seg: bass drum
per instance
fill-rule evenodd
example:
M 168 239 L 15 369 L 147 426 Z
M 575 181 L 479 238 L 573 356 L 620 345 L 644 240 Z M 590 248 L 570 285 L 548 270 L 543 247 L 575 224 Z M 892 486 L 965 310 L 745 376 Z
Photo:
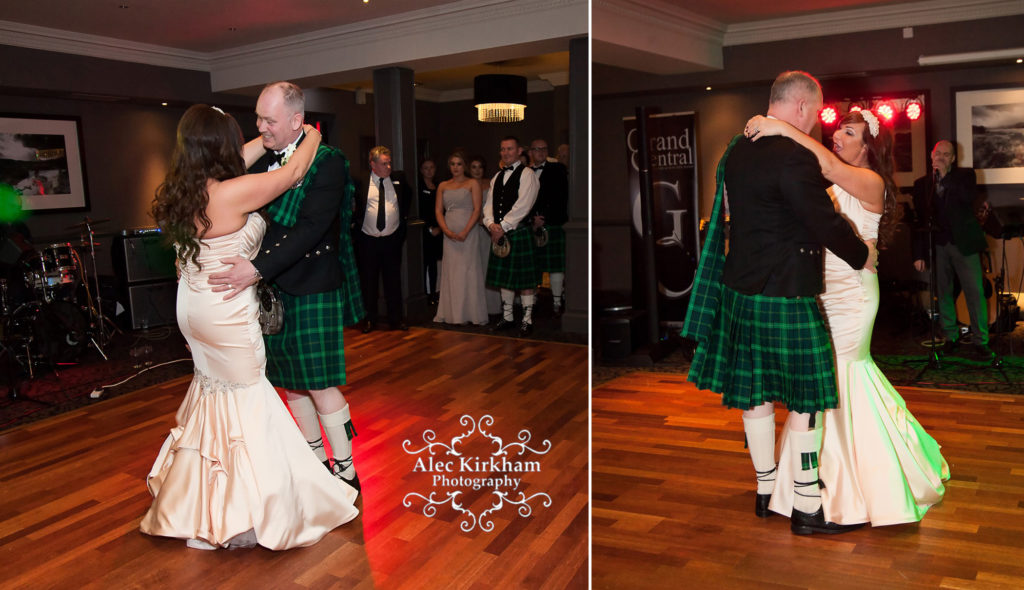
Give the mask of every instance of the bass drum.
M 41 358 L 56 363 L 66 363 L 76 361 L 88 342 L 88 320 L 77 304 L 66 301 L 55 301 L 47 303 L 33 301 L 19 306 L 12 315 L 11 335 L 15 341 L 19 340 L 27 344 L 33 358 Z

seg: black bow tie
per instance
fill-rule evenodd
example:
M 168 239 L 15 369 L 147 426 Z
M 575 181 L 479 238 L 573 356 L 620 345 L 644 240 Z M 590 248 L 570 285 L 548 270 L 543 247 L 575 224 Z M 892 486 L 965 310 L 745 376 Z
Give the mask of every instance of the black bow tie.
M 543 163 L 542 165 L 533 166 L 532 169 L 535 171 L 542 170 L 544 167 Z
M 271 152 L 270 156 L 272 163 L 276 163 L 282 166 L 282 161 L 285 157 L 285 153 L 283 152 Z
M 500 170 L 503 172 L 510 171 L 514 169 L 516 167 L 513 165 L 505 167 L 504 167 Z

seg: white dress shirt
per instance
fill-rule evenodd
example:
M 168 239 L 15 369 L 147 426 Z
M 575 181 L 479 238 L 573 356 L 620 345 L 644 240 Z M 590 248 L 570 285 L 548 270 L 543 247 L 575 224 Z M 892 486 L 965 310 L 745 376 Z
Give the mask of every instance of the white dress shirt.
M 512 208 L 507 212 L 500 224 L 505 233 L 515 229 L 524 218 L 528 215 L 534 204 L 539 190 L 539 184 L 536 176 L 531 168 L 527 167 L 521 174 L 519 184 L 519 196 Z M 498 172 L 492 180 L 491 189 L 483 208 L 484 227 L 488 227 L 494 222 L 493 207 L 493 197 L 497 179 L 499 175 L 503 175 L 502 182 L 507 181 L 508 177 L 514 172 L 516 167 L 521 166 L 522 162 L 518 161 L 512 165 L 512 169 Z
M 366 210 L 362 227 L 362 232 L 373 237 L 380 237 L 392 235 L 400 226 L 400 216 L 397 195 L 390 177 L 384 179 L 385 199 L 385 227 L 383 231 L 377 230 L 377 221 L 379 202 L 378 177 L 375 173 L 371 173 L 367 197 Z

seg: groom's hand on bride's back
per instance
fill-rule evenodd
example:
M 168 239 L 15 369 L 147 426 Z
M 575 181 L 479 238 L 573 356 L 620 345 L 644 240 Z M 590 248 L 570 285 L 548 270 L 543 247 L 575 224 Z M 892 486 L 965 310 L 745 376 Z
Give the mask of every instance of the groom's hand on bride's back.
M 864 269 L 877 274 L 878 258 L 878 251 L 876 247 L 876 240 L 872 239 L 863 241 L 869 250 L 868 257 L 863 268 Z
M 230 300 L 258 281 L 258 277 L 255 267 L 247 258 L 238 255 L 222 259 L 219 261 L 228 266 L 227 271 L 211 274 L 208 283 L 213 286 L 212 292 L 227 292 L 223 300 Z

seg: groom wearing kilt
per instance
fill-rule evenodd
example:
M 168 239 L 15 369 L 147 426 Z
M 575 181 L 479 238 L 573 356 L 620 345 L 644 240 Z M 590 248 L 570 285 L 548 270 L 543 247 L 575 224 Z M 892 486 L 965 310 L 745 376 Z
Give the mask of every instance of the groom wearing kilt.
M 267 361 L 267 379 L 276 387 L 283 388 L 293 417 L 314 453 L 336 477 L 359 491 L 360 483 L 354 467 L 351 439 L 354 435 L 349 406 L 338 386 L 346 383 L 343 326 L 355 324 L 364 313 L 348 225 L 350 221 L 353 192 L 348 161 L 338 148 L 321 144 L 306 177 L 267 206 L 268 226 L 255 261 L 234 257 L 223 260 L 232 270 L 209 277 L 215 291 L 228 291 L 228 299 L 262 278 L 276 286 L 285 311 L 282 332 L 264 337 Z M 262 172 L 279 168 L 303 139 L 304 97 L 301 88 L 289 82 L 276 82 L 265 86 L 258 99 L 256 109 L 258 128 L 267 152 L 249 171 Z M 332 458 L 327 457 L 321 434 L 321 426 L 331 446 Z
M 515 293 L 519 290 L 523 309 L 523 317 L 519 327 L 519 336 L 529 336 L 532 332 L 532 314 L 535 297 L 535 290 L 541 278 L 536 266 L 533 235 L 528 216 L 536 201 L 539 185 L 532 169 L 523 165 L 519 158 L 521 151 L 518 139 L 511 135 L 500 141 L 500 154 L 503 167 L 492 180 L 491 190 L 483 208 L 483 223 L 490 233 L 493 245 L 508 245 L 510 249 L 506 257 L 495 255 L 493 247 L 489 258 L 486 279 L 487 286 L 500 288 L 502 304 L 502 317 L 491 330 L 498 331 L 516 327 L 513 311 Z
M 862 242 L 831 202 L 815 156 L 787 138 L 772 137 L 753 142 L 736 135 L 719 164 L 715 202 L 682 335 L 698 342 L 688 378 L 700 388 L 721 393 L 724 406 L 743 410 L 744 429 L 757 480 L 756 516 L 766 516 L 776 474 L 774 402 L 784 403 L 789 411 L 790 441 L 793 447 L 796 494 L 790 528 L 795 534 L 840 533 L 855 528 L 824 521 L 818 485 L 818 457 L 822 438 L 820 411 L 836 407 L 838 398 L 832 346 L 815 297 L 823 291 L 823 254 L 826 247 L 853 267 L 874 271 L 877 255 L 873 245 Z M 768 115 L 786 121 L 806 133 L 812 129 L 823 101 L 819 83 L 807 73 L 791 71 L 779 75 L 772 87 Z M 729 247 L 725 255 L 724 206 L 730 212 Z

